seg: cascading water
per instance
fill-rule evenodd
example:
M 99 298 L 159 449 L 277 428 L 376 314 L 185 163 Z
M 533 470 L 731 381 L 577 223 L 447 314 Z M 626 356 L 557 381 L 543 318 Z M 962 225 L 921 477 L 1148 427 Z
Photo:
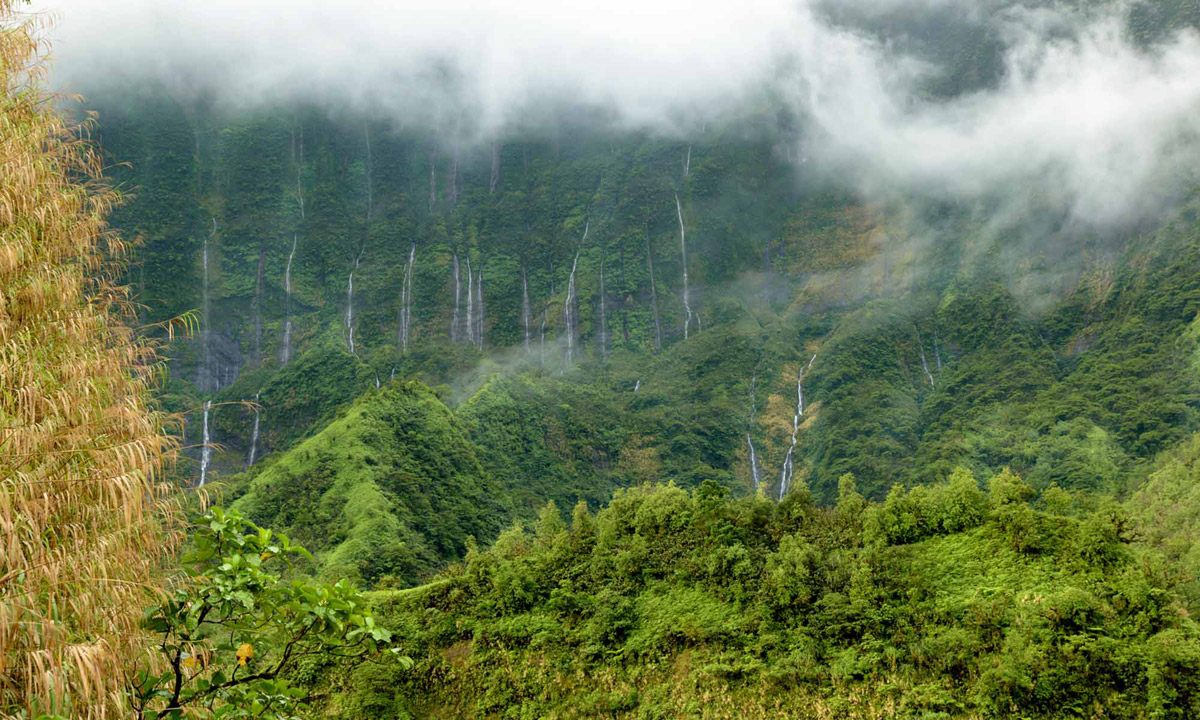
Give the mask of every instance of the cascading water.
M 636 394 L 640 389 L 642 383 L 640 379 L 636 380 L 635 385 L 633 391 Z
M 203 326 L 202 339 L 204 354 L 204 361 L 202 370 L 203 382 L 201 390 L 206 391 L 215 391 L 220 382 L 213 373 L 212 363 L 210 333 L 209 280 L 209 242 L 215 236 L 218 228 L 216 218 L 212 217 L 212 233 L 204 240 L 202 255 L 203 272 L 202 289 Z
M 762 479 L 760 467 L 757 460 L 756 451 L 752 439 L 751 432 L 748 430 L 745 437 L 748 446 L 749 458 L 754 491 L 756 495 L 759 491 Z M 750 418 L 749 423 L 751 430 L 755 426 L 757 409 L 756 404 L 756 377 L 752 377 L 750 385 Z
M 372 220 L 373 198 L 372 161 L 369 127 L 364 129 L 365 138 L 366 160 L 365 168 L 366 190 L 366 218 L 368 223 Z
M 202 443 L 201 450 L 200 478 L 199 485 L 203 487 L 206 482 L 208 471 L 211 463 L 212 455 L 210 428 L 209 417 L 211 406 L 211 401 L 204 401 L 203 408 Z
M 654 270 L 652 258 L 652 252 L 650 242 L 649 233 L 647 230 L 646 239 L 646 251 L 651 292 L 652 312 L 655 329 L 655 352 L 661 352 L 662 336 Z
M 365 248 L 363 248 L 357 257 L 348 277 L 348 294 L 347 312 L 345 318 L 348 346 L 349 350 L 352 354 L 356 354 L 355 339 L 354 302 L 354 275 L 359 267 L 362 255 Z
M 466 259 L 467 275 L 467 312 L 466 316 L 467 344 L 475 345 L 474 334 L 475 330 L 474 317 L 474 283 L 471 263 L 469 254 Z
M 803 388 L 802 384 L 805 371 L 811 367 L 816 357 L 815 353 L 806 366 L 802 367 L 798 373 L 797 386 L 797 408 L 794 416 L 790 447 L 786 454 L 781 475 L 781 480 L 778 498 L 781 502 L 790 487 L 794 474 L 794 455 L 800 422 L 804 409 Z
M 749 455 L 749 460 L 751 468 L 754 493 L 757 494 L 761 485 L 761 477 L 755 449 L 750 432 L 747 432 L 745 436 L 748 447 Z
M 942 363 L 936 330 L 935 331 L 933 337 L 933 342 L 935 353 L 936 367 L 939 381 L 942 371 Z
M 410 247 L 410 252 L 403 279 L 399 329 L 399 343 L 403 353 L 407 353 L 410 338 L 411 326 L 411 311 L 413 287 L 413 276 L 415 261 L 415 240 Z
M 690 166 L 692 147 L 689 143 L 686 149 L 683 160 L 683 175 L 686 179 L 690 174 Z
M 577 329 L 576 288 L 576 274 L 578 261 L 583 245 L 586 241 L 590 225 L 590 218 L 585 223 L 585 230 L 577 248 L 569 278 L 568 289 L 564 307 L 564 323 L 566 331 L 566 361 L 569 365 L 574 360 L 575 346 L 575 337 Z
M 688 339 L 690 326 L 692 322 L 693 314 L 690 304 L 688 276 L 686 237 L 681 205 L 680 201 L 676 192 L 675 199 L 680 231 L 683 288 L 682 293 L 682 302 L 685 313 L 684 332 L 684 339 Z
M 431 152 L 429 161 L 430 167 L 430 185 L 429 208 L 431 215 L 434 211 L 436 206 L 437 189 L 436 191 L 436 168 L 434 155 Z
M 524 332 L 524 348 L 527 355 L 531 352 L 530 314 L 531 312 L 526 272 L 524 266 L 522 266 L 522 286 L 523 290 L 522 303 L 522 317 Z
M 548 322 L 548 310 L 550 302 L 548 299 L 543 306 L 542 320 L 540 326 L 539 367 L 544 366 L 545 354 L 546 329 Z M 550 296 L 553 297 L 554 293 L 554 285 L 552 279 L 550 287 Z
M 460 267 L 457 252 L 453 256 L 454 300 L 454 307 L 452 316 L 450 333 L 452 342 L 458 342 L 460 331 L 460 312 L 461 284 Z
M 299 149 L 299 153 L 297 165 L 297 174 L 296 189 L 300 215 L 302 222 L 305 218 L 305 205 L 302 187 L 302 172 L 304 161 L 304 150 L 303 127 L 301 124 L 300 128 Z
M 285 272 L 285 291 L 286 295 L 285 308 L 284 333 L 281 351 L 281 364 L 285 365 L 290 361 L 292 350 L 291 344 L 292 326 L 292 321 L 290 317 L 290 307 L 292 294 L 291 275 L 292 265 L 297 246 L 298 235 L 294 234 L 293 243 L 289 254 Z
M 489 183 L 489 194 L 494 194 L 500 178 L 500 159 L 499 148 L 494 141 L 491 146 L 491 171 Z
M 920 350 L 920 354 L 923 370 L 931 387 L 936 387 L 934 378 L 929 369 L 923 343 L 919 330 L 916 331 L 918 343 Z
M 475 297 L 476 301 L 475 322 L 475 345 L 478 350 L 482 350 L 483 346 L 484 313 L 483 292 L 483 269 L 481 260 L 480 266 L 476 275 L 476 288 Z
M 260 412 L 261 408 L 259 404 L 260 393 L 256 393 L 254 400 L 254 419 L 251 442 L 247 465 L 253 465 L 257 455 L 257 447 L 260 435 Z
M 599 277 L 599 328 L 600 356 L 602 361 L 607 359 L 608 355 L 608 333 L 606 319 L 606 307 L 604 274 L 605 256 L 605 249 L 602 249 Z

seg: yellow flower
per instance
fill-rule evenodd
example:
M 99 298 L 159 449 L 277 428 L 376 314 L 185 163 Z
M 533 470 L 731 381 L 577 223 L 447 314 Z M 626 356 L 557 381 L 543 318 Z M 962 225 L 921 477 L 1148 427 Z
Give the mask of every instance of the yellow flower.
M 237 650 L 237 658 L 239 666 L 245 666 L 249 660 L 254 656 L 254 649 L 252 645 L 248 643 L 243 643 Z

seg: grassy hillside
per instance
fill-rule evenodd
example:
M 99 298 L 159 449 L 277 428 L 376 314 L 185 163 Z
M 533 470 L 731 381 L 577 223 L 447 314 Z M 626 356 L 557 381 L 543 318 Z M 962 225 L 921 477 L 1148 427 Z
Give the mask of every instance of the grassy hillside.
M 270 463 L 248 481 L 248 490 L 234 505 L 254 522 L 287 532 L 314 552 L 318 574 L 332 578 L 347 577 L 367 587 L 378 582 L 408 585 L 465 551 L 469 537 L 492 538 L 510 502 L 481 466 L 464 428 L 428 387 L 415 383 L 396 383 L 367 395 L 318 433 Z

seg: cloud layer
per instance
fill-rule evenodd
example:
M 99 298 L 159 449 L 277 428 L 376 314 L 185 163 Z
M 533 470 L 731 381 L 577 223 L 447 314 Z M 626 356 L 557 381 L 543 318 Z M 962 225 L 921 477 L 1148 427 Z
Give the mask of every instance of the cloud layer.
M 427 124 L 464 141 L 482 139 L 545 116 L 545 108 L 578 105 L 603 108 L 621 125 L 683 135 L 768 90 L 792 103 L 803 122 L 803 155 L 876 197 L 912 192 L 959 199 L 1006 198 L 1012 213 L 1031 202 L 1059 209 L 1075 222 L 1097 225 L 1137 221 L 1178 197 L 1200 161 L 1200 42 L 1194 34 L 1179 34 L 1150 49 L 1139 49 L 1126 36 L 1119 8 L 1085 16 L 1043 3 L 1036 9 L 998 0 L 887 0 L 885 8 L 854 0 L 845 8 L 863 14 L 904 13 L 934 17 L 953 6 L 960 21 L 978 23 L 1005 44 L 1001 81 L 948 99 L 927 93 L 929 80 L 947 71 L 900 50 L 902 41 L 830 23 L 828 9 L 806 0 L 747 0 L 735 4 L 681 0 L 613 0 L 599 5 L 578 0 L 449 0 L 439 3 L 330 3 L 326 0 L 111 0 L 39 0 L 37 7 L 61 10 L 62 21 L 54 32 L 59 82 L 88 93 L 102 78 L 115 82 L 163 81 L 177 93 L 211 92 L 232 108 L 301 101 L 393 118 L 399 124 Z

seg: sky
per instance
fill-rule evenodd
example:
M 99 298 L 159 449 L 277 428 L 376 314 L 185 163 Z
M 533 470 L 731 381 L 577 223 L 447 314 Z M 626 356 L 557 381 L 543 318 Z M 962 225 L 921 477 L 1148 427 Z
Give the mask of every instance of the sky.
M 1052 207 L 1083 227 L 1128 224 L 1162 212 L 1195 182 L 1200 160 L 1200 39 L 1192 32 L 1170 35 L 1151 48 L 1139 48 L 1125 35 L 1124 2 L 1086 14 L 1046 2 L 1035 7 L 995 0 L 841 0 L 839 9 L 864 17 L 952 15 L 1003 40 L 1003 79 L 950 98 L 928 93 L 929 81 L 947 70 L 910 51 L 911 42 L 833 23 L 831 0 L 741 0 L 735 3 L 676 0 L 541 0 L 331 3 L 326 0 L 36 0 L 35 8 L 61 14 L 53 33 L 56 83 L 86 93 L 107 83 L 163 82 L 180 98 L 210 92 L 231 110 L 299 101 L 435 129 L 465 143 L 485 141 L 545 117 L 552 108 L 580 106 L 604 111 L 618 125 L 682 138 L 766 95 L 790 104 L 802 121 L 801 155 L 873 198 L 913 192 L 941 198 L 996 201 L 1002 212 L 1021 214 L 1032 204 Z

